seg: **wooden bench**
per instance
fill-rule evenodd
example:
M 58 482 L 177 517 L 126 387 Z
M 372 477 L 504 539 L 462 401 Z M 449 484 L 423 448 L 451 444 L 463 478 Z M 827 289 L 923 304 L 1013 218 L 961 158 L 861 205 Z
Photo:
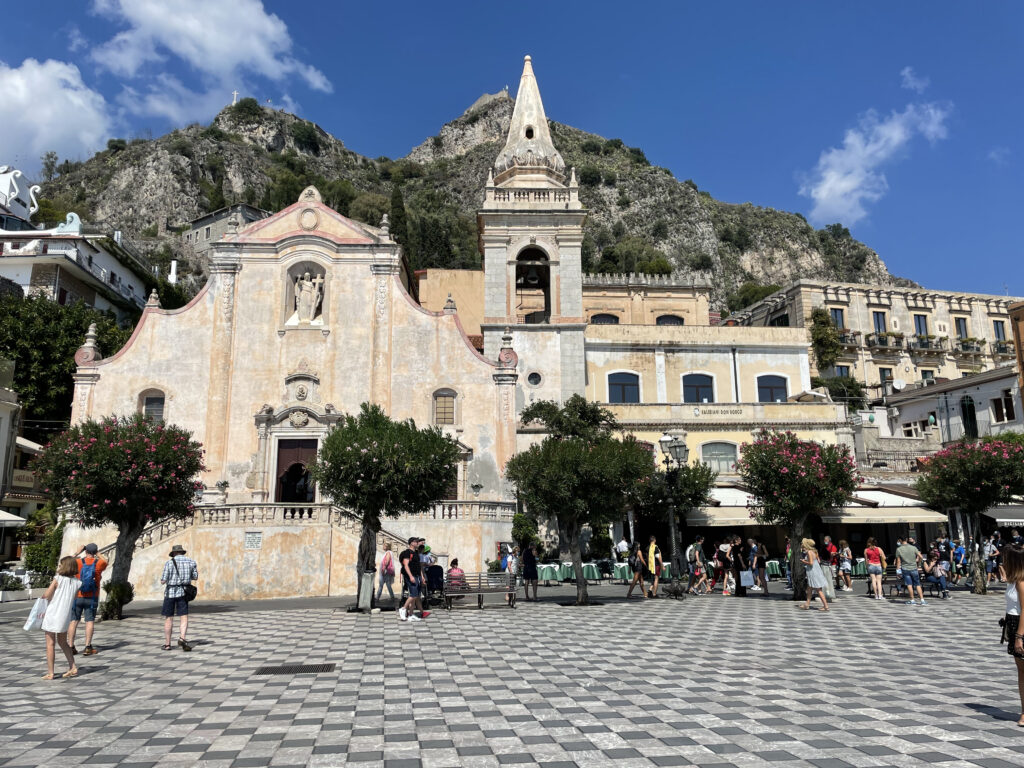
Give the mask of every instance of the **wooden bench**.
M 516 575 L 499 572 L 484 572 L 482 573 L 466 573 L 452 581 L 450 575 L 446 574 L 445 578 L 443 600 L 448 611 L 452 608 L 453 601 L 457 598 L 472 595 L 477 595 L 479 608 L 483 608 L 484 594 L 501 594 L 508 597 L 508 604 L 510 608 L 516 608 Z

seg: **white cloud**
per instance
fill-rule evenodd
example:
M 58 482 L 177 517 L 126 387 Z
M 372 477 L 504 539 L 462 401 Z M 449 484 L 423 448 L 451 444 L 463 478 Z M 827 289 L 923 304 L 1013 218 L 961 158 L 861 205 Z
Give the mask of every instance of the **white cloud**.
M 68 39 L 68 50 L 73 53 L 77 52 L 87 47 L 88 42 L 81 32 L 77 25 L 71 25 L 68 29 L 67 33 Z
M 867 215 L 865 205 L 878 201 L 889 188 L 882 166 L 897 159 L 918 134 L 932 143 L 947 137 L 946 121 L 952 110 L 952 105 L 935 103 L 908 104 L 903 111 L 893 113 L 881 120 L 876 112 L 870 111 L 861 118 L 858 127 L 847 130 L 842 145 L 823 151 L 814 170 L 801 186 L 800 194 L 811 198 L 814 203 L 809 217 L 816 224 L 836 222 L 852 225 Z
M 182 124 L 203 120 L 216 113 L 231 102 L 231 95 L 218 88 L 203 92 L 197 92 L 190 89 L 173 76 L 163 73 L 150 81 L 140 90 L 125 84 L 117 98 L 118 105 L 129 113 L 165 118 L 175 124 Z
M 1003 146 L 992 147 L 987 156 L 990 161 L 999 166 L 1006 165 L 1007 162 L 1011 153 L 1010 148 Z
M 906 66 L 900 71 L 901 79 L 901 87 L 919 93 L 923 93 L 930 83 L 930 79 L 926 77 L 918 77 L 911 66 Z
M 97 65 L 120 76 L 133 77 L 139 75 L 146 64 L 165 61 L 169 54 L 182 59 L 204 78 L 209 86 L 233 87 L 241 84 L 246 75 L 262 76 L 277 82 L 298 77 L 314 90 L 331 92 L 332 86 L 324 74 L 314 67 L 298 60 L 292 53 L 293 44 L 286 25 L 279 17 L 265 10 L 260 0 L 179 0 L 171 10 L 165 0 L 95 0 L 94 7 L 96 11 L 129 27 L 94 49 L 91 55 Z
M 70 63 L 52 60 L 42 62 L 30 58 L 14 69 L 0 60 L 0 91 L 3 95 L 3 117 L 0 121 L 0 164 L 13 164 L 32 174 L 38 169 L 40 155 L 54 149 L 62 159 L 88 156 L 103 146 L 112 131 L 112 120 L 108 104 L 101 94 L 85 86 L 78 67 Z

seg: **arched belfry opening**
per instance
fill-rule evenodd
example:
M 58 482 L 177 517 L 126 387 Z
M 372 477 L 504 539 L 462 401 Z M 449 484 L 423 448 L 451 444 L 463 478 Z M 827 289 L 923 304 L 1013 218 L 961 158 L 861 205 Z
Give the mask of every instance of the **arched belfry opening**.
M 517 305 L 517 313 L 526 324 L 545 324 L 550 322 L 551 314 L 551 283 L 550 266 L 547 255 L 540 248 L 529 247 L 520 252 L 516 259 L 516 274 L 515 278 Z

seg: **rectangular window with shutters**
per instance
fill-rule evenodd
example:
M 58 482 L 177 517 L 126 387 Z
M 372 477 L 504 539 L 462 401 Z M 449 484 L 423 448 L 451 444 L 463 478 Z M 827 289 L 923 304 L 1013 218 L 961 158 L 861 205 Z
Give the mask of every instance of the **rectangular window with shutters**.
M 891 381 L 893 377 L 892 372 L 892 368 L 881 367 L 877 370 L 879 370 L 879 378 L 881 383 L 884 384 L 889 381 Z
M 997 320 L 993 322 L 994 337 L 996 341 L 1005 341 L 1006 339 L 1005 323 L 1001 320 Z
M 968 328 L 968 322 L 966 317 L 955 317 L 954 320 L 957 338 L 964 339 L 969 337 Z
M 163 419 L 165 398 L 162 396 L 145 396 L 143 406 L 145 416 L 157 423 L 162 423 Z
M 914 314 L 914 320 L 915 334 L 919 336 L 928 336 L 928 320 L 927 315 L 919 314 Z
M 837 328 L 842 329 L 846 327 L 844 323 L 844 310 L 841 308 L 830 308 L 829 312 L 832 322 Z
M 835 375 L 838 377 L 850 377 L 850 367 L 846 365 L 836 365 L 835 368 Z
M 935 370 L 924 369 L 920 370 L 921 379 L 926 381 L 934 379 L 935 374 Z
M 441 425 L 450 425 L 455 423 L 455 396 L 451 395 L 437 395 L 435 398 L 435 416 L 434 423 Z
M 887 332 L 886 317 L 886 313 L 883 311 L 873 311 L 872 315 L 873 317 L 873 324 L 874 332 L 879 334 Z
M 1008 389 L 1002 391 L 1002 396 L 991 401 L 994 423 L 1004 423 L 1016 420 L 1016 416 L 1014 404 L 1011 391 Z

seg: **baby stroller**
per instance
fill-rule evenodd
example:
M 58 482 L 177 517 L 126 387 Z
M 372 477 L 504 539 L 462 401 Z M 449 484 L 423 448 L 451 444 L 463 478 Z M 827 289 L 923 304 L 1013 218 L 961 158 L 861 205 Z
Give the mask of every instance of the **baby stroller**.
M 435 564 L 426 567 L 425 572 L 426 588 L 423 600 L 425 607 L 435 601 L 435 604 L 443 604 L 444 588 L 444 570 L 442 566 Z

